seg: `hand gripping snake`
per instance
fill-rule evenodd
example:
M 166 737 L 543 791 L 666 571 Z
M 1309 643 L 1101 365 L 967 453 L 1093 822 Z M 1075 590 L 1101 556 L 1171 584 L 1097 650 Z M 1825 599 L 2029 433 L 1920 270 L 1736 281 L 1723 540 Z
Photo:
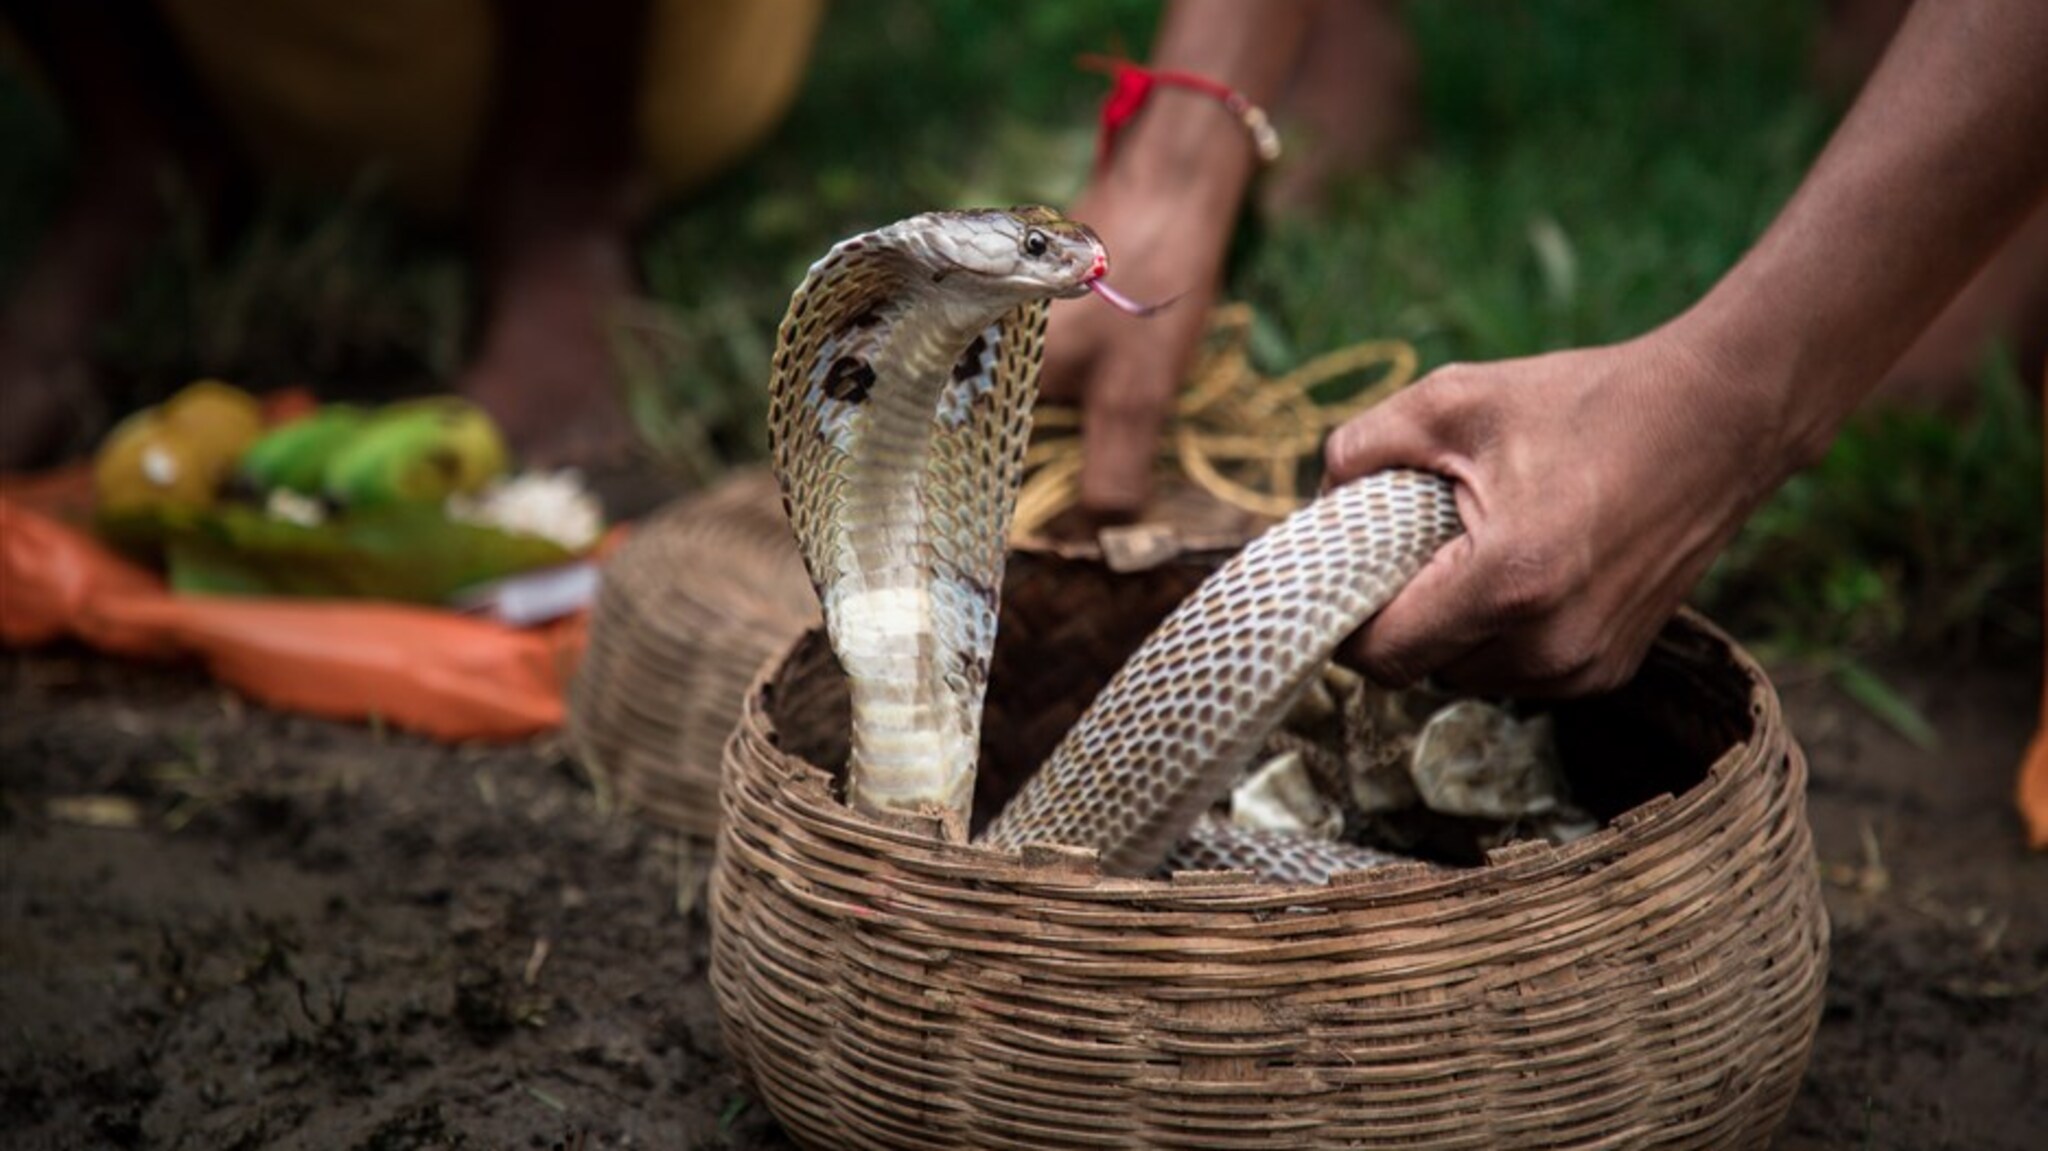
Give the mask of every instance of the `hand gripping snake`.
M 853 698 L 847 798 L 858 812 L 935 818 L 949 840 L 965 841 L 1009 522 L 1022 472 L 1050 299 L 1096 292 L 1126 310 L 1140 310 L 1106 286 L 1107 254 L 1091 230 L 1042 207 L 923 214 L 841 242 L 807 272 L 779 328 L 770 399 L 770 443 L 783 498 Z M 1001 849 L 1039 842 L 1094 848 L 1111 874 L 1148 874 L 1163 865 L 1241 867 L 1299 881 L 1385 860 L 1371 853 L 1241 831 L 1203 815 L 1228 790 L 1340 641 L 1386 603 L 1460 526 L 1450 484 L 1425 472 L 1387 471 L 1338 487 L 1252 542 L 1181 605 L 1117 675 L 1041 769 L 977 841 Z

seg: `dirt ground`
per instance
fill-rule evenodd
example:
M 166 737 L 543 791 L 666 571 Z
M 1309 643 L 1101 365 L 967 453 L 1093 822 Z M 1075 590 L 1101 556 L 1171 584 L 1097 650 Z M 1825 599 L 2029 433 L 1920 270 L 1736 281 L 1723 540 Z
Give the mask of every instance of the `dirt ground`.
M 187 668 L 134 667 L 70 649 L 0 656 L 0 1125 L 8 1148 L 412 1148 L 787 1147 L 787 1141 L 722 1060 L 706 972 L 707 928 L 700 908 L 678 905 L 689 871 L 673 837 L 606 814 L 556 741 L 500 749 L 442 748 L 399 735 L 278 715 L 246 705 Z M 1779 1143 L 1780 1148 L 2039 1148 L 2048 1129 L 2048 857 L 2026 853 L 2007 796 L 2040 686 L 2030 668 L 1889 667 L 1887 672 L 1945 733 L 1943 751 L 1918 753 L 1818 683 L 1787 685 L 1790 713 L 1813 758 L 1812 810 L 1835 930 L 1826 1013 L 1806 1086 Z

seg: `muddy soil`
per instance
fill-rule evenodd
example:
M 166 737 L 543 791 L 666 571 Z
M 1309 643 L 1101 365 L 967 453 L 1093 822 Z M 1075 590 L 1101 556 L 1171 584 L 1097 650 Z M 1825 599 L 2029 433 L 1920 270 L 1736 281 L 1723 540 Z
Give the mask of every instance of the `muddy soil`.
M 64 650 L 0 656 L 0 1131 L 8 1148 L 771 1148 L 789 1144 L 722 1059 L 706 973 L 708 934 L 687 857 L 672 836 L 605 813 L 558 743 L 452 750 L 391 733 L 282 716 L 245 705 L 189 669 L 140 667 Z M 2027 854 L 2007 799 L 2040 684 L 2029 668 L 1891 668 L 1887 672 L 1941 727 L 1943 750 L 1917 752 L 1818 683 L 1787 687 L 1791 716 L 1813 759 L 1812 811 L 1835 928 L 1827 1010 L 1807 1083 L 1778 1145 L 1782 1148 L 2014 1149 L 2048 1147 L 2048 857 Z

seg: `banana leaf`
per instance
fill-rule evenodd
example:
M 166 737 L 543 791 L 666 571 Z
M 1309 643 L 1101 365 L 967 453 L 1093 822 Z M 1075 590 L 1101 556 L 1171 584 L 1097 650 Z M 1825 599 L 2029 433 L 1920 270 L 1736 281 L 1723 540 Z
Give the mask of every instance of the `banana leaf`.
M 507 576 L 569 562 L 578 556 L 552 541 L 449 519 L 434 506 L 404 505 L 358 510 L 311 527 L 274 518 L 252 506 L 228 504 L 204 510 L 169 508 L 101 517 L 101 535 L 124 549 L 160 558 L 175 591 L 201 594 L 378 599 L 430 604 L 443 604 L 466 588 Z

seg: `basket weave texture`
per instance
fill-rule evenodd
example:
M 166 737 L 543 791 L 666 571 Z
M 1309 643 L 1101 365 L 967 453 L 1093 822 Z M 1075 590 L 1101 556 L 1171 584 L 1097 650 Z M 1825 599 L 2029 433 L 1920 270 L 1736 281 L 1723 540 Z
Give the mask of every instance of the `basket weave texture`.
M 1166 881 L 1102 878 L 1087 854 L 1043 845 L 1012 854 L 942 844 L 925 831 L 858 817 L 837 798 L 846 718 L 845 686 L 820 635 L 811 632 L 754 686 L 725 756 L 719 859 L 714 874 L 714 986 L 728 1048 L 778 1119 L 801 1144 L 817 1148 L 1352 1147 L 1491 1148 L 1762 1147 L 1795 1095 L 1818 1021 L 1828 938 L 1803 804 L 1805 769 L 1766 677 L 1727 637 L 1690 615 L 1672 623 L 1636 680 L 1615 695 L 1558 709 L 1559 736 L 1578 797 L 1609 824 L 1569 847 L 1513 844 L 1474 869 L 1399 864 L 1311 888 L 1267 885 L 1233 873 L 1182 874 Z M 1016 784 L 1150 622 L 1186 586 L 1170 569 L 1135 578 L 1160 604 L 1086 565 L 1014 559 L 984 741 L 984 781 L 993 794 Z M 1077 635 L 1111 637 L 1071 656 Z
M 647 520 L 606 564 L 591 619 L 588 646 L 568 694 L 567 734 L 579 762 L 627 808 L 665 826 L 707 839 L 716 833 L 718 777 L 721 751 L 739 716 L 741 700 L 760 668 L 819 619 L 817 605 L 781 507 L 775 479 L 764 469 L 750 469 L 699 495 L 675 502 Z

